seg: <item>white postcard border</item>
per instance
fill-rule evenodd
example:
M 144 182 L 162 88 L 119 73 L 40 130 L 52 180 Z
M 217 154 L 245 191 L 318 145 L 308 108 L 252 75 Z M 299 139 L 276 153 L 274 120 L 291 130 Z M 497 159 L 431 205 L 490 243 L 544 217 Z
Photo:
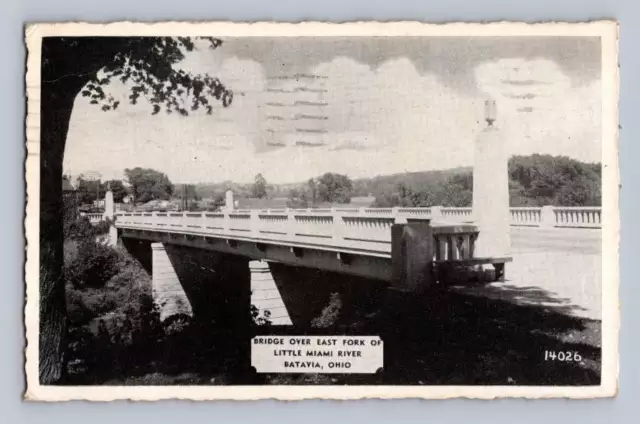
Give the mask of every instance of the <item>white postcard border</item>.
M 532 24 L 517 22 L 429 24 L 418 22 L 352 22 L 339 24 L 319 22 L 287 23 L 266 22 L 246 23 L 218 22 L 170 22 L 148 23 L 125 22 L 103 23 L 40 23 L 28 25 L 25 32 L 28 51 L 26 85 L 28 101 L 26 123 L 26 162 L 27 200 L 25 226 L 27 260 L 25 267 L 26 291 L 25 321 L 27 345 L 25 366 L 27 385 L 25 400 L 54 401 L 77 400 L 106 401 L 121 399 L 152 401 L 166 399 L 211 400 L 245 400 L 268 399 L 292 400 L 313 399 L 413 398 L 440 399 L 457 397 L 487 399 L 508 397 L 545 398 L 555 397 L 586 398 L 615 396 L 618 389 L 619 286 L 619 194 L 618 121 L 619 78 L 618 55 L 618 23 L 613 21 L 597 21 L 586 23 L 563 23 L 553 22 Z M 81 386 L 40 386 L 38 373 L 39 285 L 39 207 L 40 79 L 41 41 L 44 36 L 69 36 L 174 36 L 260 37 L 269 36 L 474 36 L 600 36 L 602 41 L 602 111 L 603 127 L 602 150 L 602 215 L 603 247 L 602 262 L 602 377 L 600 386 L 337 386 Z

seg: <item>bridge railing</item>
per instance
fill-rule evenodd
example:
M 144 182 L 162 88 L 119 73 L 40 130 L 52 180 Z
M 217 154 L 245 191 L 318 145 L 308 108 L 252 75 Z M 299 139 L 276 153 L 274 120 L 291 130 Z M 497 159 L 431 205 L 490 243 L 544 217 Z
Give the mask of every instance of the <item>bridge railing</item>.
M 602 220 L 602 213 L 600 207 L 554 207 L 553 212 L 555 219 L 555 227 L 578 228 L 601 228 Z
M 281 242 L 304 246 L 329 246 L 383 253 L 390 252 L 390 242 L 391 226 L 396 222 L 406 222 L 406 219 L 384 212 L 380 214 L 339 213 L 293 210 L 279 211 L 236 210 L 228 212 L 164 212 L 118 213 L 115 225 L 120 228 L 126 228 L 178 233 L 219 236 L 224 238 L 245 239 L 268 242 Z
M 91 224 L 96 224 L 104 220 L 104 214 L 102 213 L 92 213 L 80 212 L 80 216 L 88 218 Z
M 511 221 L 511 226 L 523 226 L 538 227 L 542 225 L 542 207 L 510 207 Z
M 116 227 L 161 232 L 189 234 L 268 243 L 285 244 L 302 247 L 325 249 L 345 249 L 364 254 L 387 256 L 391 253 L 391 228 L 394 223 L 403 223 L 410 221 L 402 217 L 389 215 L 385 212 L 378 214 L 361 215 L 357 213 L 329 214 L 323 212 L 313 213 L 307 211 L 269 212 L 244 210 L 227 212 L 139 212 L 118 214 Z M 440 224 L 433 225 L 434 257 L 435 261 L 473 259 L 475 242 L 479 233 L 477 227 L 469 224 Z M 418 211 L 418 216 L 425 211 Z
M 288 238 L 303 238 L 316 240 L 329 239 L 342 239 L 354 242 L 378 243 L 386 239 L 389 229 L 394 222 L 402 222 L 431 219 L 434 225 L 452 223 L 473 223 L 474 218 L 471 207 L 444 207 L 436 206 L 417 208 L 402 207 L 384 208 L 352 208 L 346 207 L 315 209 L 266 209 L 260 210 L 240 209 L 222 212 L 120 212 L 116 215 L 126 220 L 136 220 L 135 225 L 141 224 L 138 218 L 146 217 L 148 225 L 164 228 L 202 229 L 214 233 L 227 233 L 255 237 L 263 235 L 275 235 Z M 557 207 L 546 206 L 542 207 L 510 207 L 511 226 L 559 228 L 601 228 L 601 207 Z M 102 214 L 92 214 L 91 220 L 102 220 Z

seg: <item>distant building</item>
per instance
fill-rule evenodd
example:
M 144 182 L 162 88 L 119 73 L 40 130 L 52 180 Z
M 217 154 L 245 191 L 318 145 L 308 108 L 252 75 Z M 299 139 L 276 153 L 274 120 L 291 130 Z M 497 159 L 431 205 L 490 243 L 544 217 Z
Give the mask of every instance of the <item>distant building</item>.
M 72 184 L 67 178 L 63 178 L 62 181 L 62 188 L 63 194 L 70 193 L 75 193 L 76 191 L 76 189 Z
M 180 205 L 176 202 L 173 202 L 168 200 L 152 200 L 142 205 L 136 206 L 135 210 L 142 211 L 176 211 L 180 209 Z
M 273 198 L 269 199 L 265 198 L 261 199 L 253 198 L 238 198 L 235 202 L 235 209 L 282 209 L 287 207 L 288 198 Z

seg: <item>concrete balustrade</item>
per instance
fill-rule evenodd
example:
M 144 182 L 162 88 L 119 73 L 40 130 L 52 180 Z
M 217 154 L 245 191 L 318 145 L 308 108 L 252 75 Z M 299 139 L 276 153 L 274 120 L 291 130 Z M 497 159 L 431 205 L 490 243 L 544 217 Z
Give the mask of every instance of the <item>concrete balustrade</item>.
M 472 208 L 468 207 L 440 207 L 440 213 L 441 217 L 446 220 L 449 219 L 453 219 L 457 221 L 461 221 L 463 222 L 472 220 Z
M 511 226 L 531 226 L 536 227 L 541 225 L 542 221 L 542 207 L 510 207 L 511 221 Z
M 434 228 L 434 261 L 468 260 L 474 258 L 474 250 L 475 242 L 478 237 L 479 233 L 478 229 L 474 226 L 470 225 L 460 225 L 451 227 L 438 227 Z
M 350 241 L 357 241 L 369 243 L 389 243 L 391 227 L 397 220 L 393 217 L 379 216 L 367 216 L 345 215 L 340 217 L 343 223 L 343 238 Z
M 331 210 L 317 212 L 290 210 L 286 213 L 281 212 L 250 210 L 214 213 L 206 212 L 173 212 L 121 213 L 117 215 L 116 228 L 137 229 L 175 233 L 202 235 L 217 235 L 224 238 L 237 239 L 247 239 L 268 243 L 285 243 L 310 247 L 316 246 L 321 247 L 342 248 L 389 254 L 391 227 L 395 222 L 407 222 L 400 216 L 392 216 L 390 209 L 380 214 L 375 214 L 370 210 L 369 214 L 351 213 L 332 213 Z
M 602 220 L 600 207 L 554 207 L 553 211 L 555 219 L 555 227 L 574 228 L 601 228 L 601 222 Z
M 88 218 L 91 224 L 96 224 L 104 220 L 104 214 L 102 213 L 90 213 L 80 212 L 80 216 Z
M 380 245 L 388 245 L 391 226 L 395 223 L 418 222 L 425 219 L 432 219 L 434 226 L 458 223 L 473 223 L 472 208 L 436 207 L 427 208 L 352 208 L 245 210 L 235 210 L 220 212 L 120 212 L 116 214 L 118 227 L 141 227 L 160 230 L 250 237 L 261 239 L 317 244 L 334 243 L 353 248 L 380 250 Z M 601 208 L 597 207 L 516 207 L 510 208 L 511 226 L 559 228 L 601 228 Z M 102 214 L 88 214 L 92 220 L 102 219 Z

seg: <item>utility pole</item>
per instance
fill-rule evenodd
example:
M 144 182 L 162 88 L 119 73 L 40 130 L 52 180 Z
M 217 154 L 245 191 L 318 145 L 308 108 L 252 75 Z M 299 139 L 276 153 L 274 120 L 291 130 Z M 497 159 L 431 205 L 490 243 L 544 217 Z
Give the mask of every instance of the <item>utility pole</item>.
M 186 184 L 183 183 L 182 186 L 182 209 L 183 211 L 187 211 L 188 210 L 187 195 Z

